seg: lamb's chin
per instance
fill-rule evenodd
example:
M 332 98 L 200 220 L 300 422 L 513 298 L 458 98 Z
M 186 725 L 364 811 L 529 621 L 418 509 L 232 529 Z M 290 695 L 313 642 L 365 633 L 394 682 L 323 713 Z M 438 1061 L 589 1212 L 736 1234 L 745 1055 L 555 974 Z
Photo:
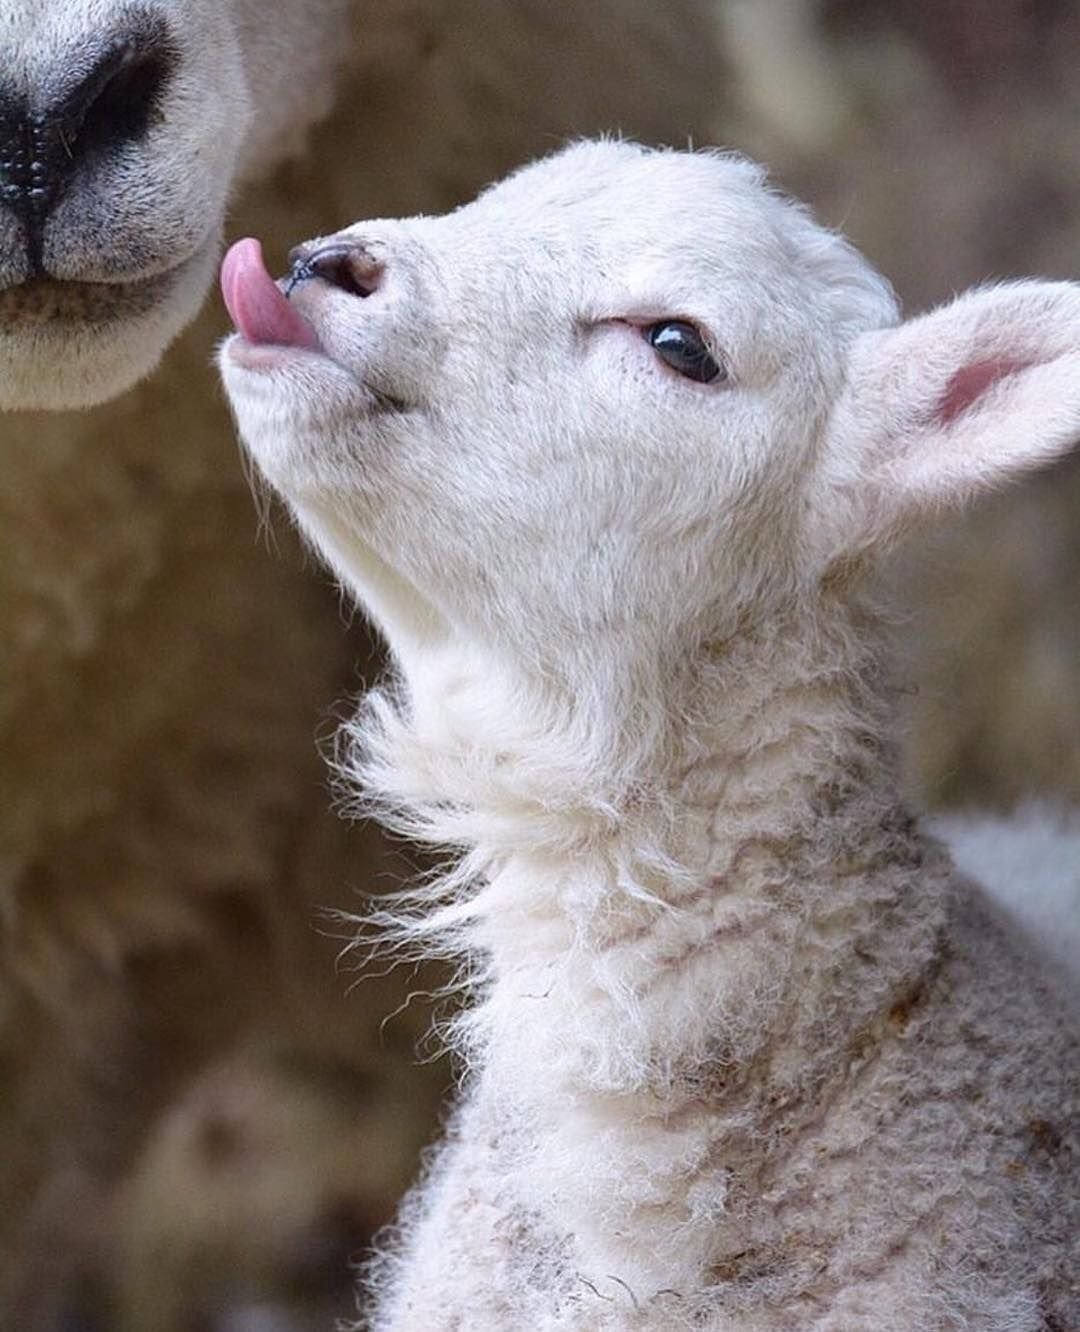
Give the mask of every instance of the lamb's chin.
M 379 415 L 379 402 L 353 373 L 318 351 L 266 344 L 254 345 L 233 334 L 222 344 L 218 359 L 223 382 L 244 446 L 268 481 L 286 496 L 295 498 L 317 488 L 336 447 L 335 442 L 344 439 L 355 441 L 366 421 Z
M 244 392 L 244 386 L 260 380 L 265 381 L 268 391 L 300 396 L 316 388 L 321 380 L 337 381 L 339 387 L 347 382 L 354 391 L 360 391 L 362 385 L 355 374 L 320 348 L 279 343 L 251 341 L 235 331 L 220 343 L 218 355 L 219 367 L 228 393 Z
M 367 386 L 359 372 L 345 365 L 320 348 L 251 341 L 234 332 L 221 343 L 217 359 L 224 386 L 241 425 L 254 413 L 280 425 L 283 419 L 303 424 L 311 431 L 326 430 L 379 412 L 384 404 L 380 396 Z

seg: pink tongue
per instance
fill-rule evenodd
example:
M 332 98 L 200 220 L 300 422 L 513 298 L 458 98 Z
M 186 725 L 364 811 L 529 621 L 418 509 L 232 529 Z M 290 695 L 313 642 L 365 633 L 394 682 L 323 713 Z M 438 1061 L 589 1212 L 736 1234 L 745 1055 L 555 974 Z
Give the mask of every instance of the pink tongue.
M 263 260 L 261 245 L 257 239 L 247 238 L 235 243 L 226 254 L 221 269 L 221 288 L 228 311 L 237 330 L 249 343 L 291 346 L 318 350 L 320 345 L 313 328 L 289 302 L 268 273 Z

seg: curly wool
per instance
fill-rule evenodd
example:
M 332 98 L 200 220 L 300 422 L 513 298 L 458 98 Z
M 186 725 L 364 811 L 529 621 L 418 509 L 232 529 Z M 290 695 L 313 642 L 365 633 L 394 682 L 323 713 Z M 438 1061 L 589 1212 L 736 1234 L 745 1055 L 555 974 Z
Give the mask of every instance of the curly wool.
M 494 836 L 475 844 L 435 892 L 426 884 L 362 924 L 364 933 L 415 955 L 463 956 L 472 1005 L 446 1032 L 467 1068 L 461 1104 L 427 1173 L 366 1276 L 378 1329 L 535 1326 L 544 1329 L 708 1327 L 719 1329 L 1042 1329 L 1046 1317 L 1076 1318 L 1078 1042 L 1053 986 L 1032 974 L 1022 942 L 1011 940 L 896 800 L 894 765 L 879 728 L 888 703 L 837 681 L 838 656 L 808 669 L 810 636 L 784 633 L 716 674 L 725 724 L 711 738 L 708 761 L 674 782 L 667 803 L 682 816 L 610 820 L 606 836 L 582 809 L 545 843 L 532 814 L 538 791 L 504 776 L 500 801 L 466 776 L 478 755 L 442 788 L 471 809 L 474 829 L 490 809 Z M 386 800 L 454 765 L 435 752 L 423 777 L 415 771 L 425 747 L 401 719 L 397 747 L 383 729 L 354 728 L 355 743 L 381 756 L 353 768 L 361 788 Z M 416 803 L 398 825 L 438 846 L 464 841 L 461 820 L 439 805 Z M 502 749 L 499 772 L 515 771 L 514 749 Z M 395 772 L 393 788 L 374 784 L 378 770 Z M 1037 1214 L 1041 1239 L 1020 1241 Z M 543 827 L 553 830 L 560 813 L 545 808 Z M 817 706 L 791 707 L 817 689 Z M 551 786 L 557 807 L 570 783 Z M 528 850 L 512 851 L 515 826 Z

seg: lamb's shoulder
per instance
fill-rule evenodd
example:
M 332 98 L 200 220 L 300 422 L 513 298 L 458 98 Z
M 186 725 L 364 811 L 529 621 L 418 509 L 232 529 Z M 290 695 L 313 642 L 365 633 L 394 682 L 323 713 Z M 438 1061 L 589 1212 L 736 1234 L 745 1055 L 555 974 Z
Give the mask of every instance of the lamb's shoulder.
M 802 1119 L 773 1150 L 755 1179 L 747 1211 L 747 1246 L 723 1271 L 731 1286 L 717 1292 L 713 1329 L 745 1326 L 728 1318 L 736 1300 L 770 1310 L 769 1327 L 838 1332 L 953 1328 L 1021 1332 L 1080 1326 L 1080 1041 L 1061 1002 L 973 884 L 956 882 L 936 962 L 863 1036 L 825 1095 L 823 1113 Z
M 838 1307 L 883 1279 L 899 1301 L 911 1275 L 898 1280 L 915 1260 L 926 1305 L 919 1318 L 896 1326 L 1033 1329 L 1080 1326 L 1080 1032 L 1058 985 L 978 884 L 958 877 L 950 903 L 938 965 L 886 1015 L 884 1048 L 831 1113 L 822 1140 L 814 1144 L 815 1191 L 821 1207 L 832 1193 L 838 1218 L 847 1207 L 861 1216 L 834 1252 L 853 1277 Z M 858 1277 L 858 1264 L 873 1252 L 881 1274 Z M 855 1317 L 847 1317 L 822 1327 L 864 1326 Z
M 987 1178 L 1003 1180 L 1028 1232 L 1025 1243 L 1041 1243 L 1070 1209 L 1073 1221 L 1061 1236 L 1072 1234 L 1074 1270 L 1080 1271 L 1080 1022 L 1062 991 L 1060 974 L 1002 912 L 999 903 L 980 883 L 960 879 L 950 915 L 944 964 L 925 1016 L 912 1027 L 913 1052 L 918 1056 L 926 1044 L 934 1053 L 920 1065 L 929 1090 L 936 1083 L 938 1098 L 964 1107 L 971 1144 L 968 1155 L 987 1169 Z M 1073 1321 L 1080 1321 L 1079 1303 Z

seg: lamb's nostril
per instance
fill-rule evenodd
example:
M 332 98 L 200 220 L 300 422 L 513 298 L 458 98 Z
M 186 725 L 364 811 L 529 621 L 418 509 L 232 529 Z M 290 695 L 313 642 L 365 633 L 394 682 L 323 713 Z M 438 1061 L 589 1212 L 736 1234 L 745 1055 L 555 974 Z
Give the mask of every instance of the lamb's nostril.
M 384 265 L 362 245 L 336 242 L 308 252 L 293 252 L 293 275 L 319 277 L 351 295 L 365 298 L 373 294 L 381 283 Z
M 24 224 L 34 266 L 40 269 L 43 231 L 46 218 L 78 172 L 94 157 L 141 138 L 152 122 L 178 58 L 163 19 L 139 17 L 105 38 L 93 59 L 69 76 L 59 97 L 42 106 L 31 100 L 0 95 L 0 199 L 19 215 Z

